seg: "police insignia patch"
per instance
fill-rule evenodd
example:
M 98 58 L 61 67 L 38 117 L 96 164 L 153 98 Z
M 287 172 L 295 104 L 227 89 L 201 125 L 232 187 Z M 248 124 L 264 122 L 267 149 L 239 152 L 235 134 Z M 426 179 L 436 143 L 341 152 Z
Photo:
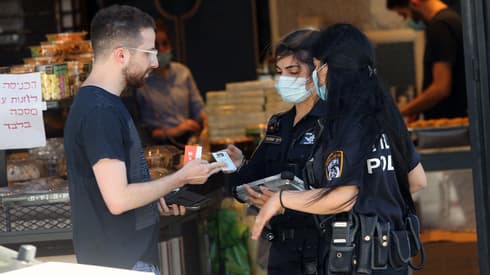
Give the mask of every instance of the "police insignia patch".
M 330 154 L 327 158 L 325 164 L 325 170 L 326 178 L 328 181 L 332 180 L 336 178 L 340 178 L 342 174 L 343 164 L 343 151 L 335 151 Z
M 267 135 L 264 139 L 264 143 L 276 144 L 280 144 L 282 142 L 282 138 L 279 136 Z
M 310 145 L 315 144 L 315 134 L 313 133 L 307 132 L 307 134 L 306 132 L 300 142 L 300 144 L 305 145 Z

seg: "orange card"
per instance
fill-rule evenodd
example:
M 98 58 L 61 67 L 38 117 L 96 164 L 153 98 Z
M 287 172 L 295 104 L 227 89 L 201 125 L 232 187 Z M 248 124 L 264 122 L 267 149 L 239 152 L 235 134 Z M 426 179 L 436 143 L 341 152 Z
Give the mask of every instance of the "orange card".
M 196 145 L 187 145 L 185 146 L 184 159 L 184 164 L 191 160 L 197 159 L 201 159 L 202 150 L 202 146 Z

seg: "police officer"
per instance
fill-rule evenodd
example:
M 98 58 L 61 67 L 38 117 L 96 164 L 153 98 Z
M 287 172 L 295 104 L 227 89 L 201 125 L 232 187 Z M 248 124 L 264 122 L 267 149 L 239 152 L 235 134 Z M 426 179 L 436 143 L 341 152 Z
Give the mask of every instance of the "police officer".
M 323 274 L 408 274 L 408 265 L 418 269 L 417 264 L 409 262 L 410 257 L 423 250 L 418 236 L 419 226 L 410 194 L 425 187 L 426 181 L 420 158 L 410 140 L 401 115 L 386 91 L 382 89 L 376 74 L 373 49 L 365 35 L 350 24 L 336 24 L 322 31 L 314 47 L 317 69 L 312 75 L 320 97 L 327 102 L 327 114 L 323 132 L 312 157 L 305 165 L 305 180 L 315 189 L 298 192 L 286 191 L 274 194 L 260 210 L 251 236 L 256 240 L 268 219 L 283 208 L 323 215 L 320 225 L 324 238 L 319 255 L 319 271 Z
M 249 161 L 244 161 L 243 155 L 239 149 L 232 145 L 226 149 L 239 169 L 236 175 L 236 183 L 241 184 L 246 183 L 288 171 L 301 178 L 305 162 L 310 156 L 314 145 L 319 135 L 318 120 L 324 117 L 326 113 L 325 102 L 319 101 L 312 82 L 311 75 L 313 68 L 313 60 L 310 50 L 311 43 L 318 31 L 309 29 L 301 29 L 287 35 L 281 40 L 276 48 L 276 65 L 277 71 L 280 75 L 276 87 L 283 100 L 295 104 L 289 111 L 272 116 L 268 123 L 266 135 Z M 319 240 L 319 232 L 316 227 L 313 215 L 288 210 L 283 213 L 277 215 L 271 220 L 268 238 L 271 242 L 271 247 L 269 253 L 268 274 L 272 275 L 277 274 L 283 275 L 292 274 L 316 274 L 317 245 Z M 248 188 L 248 200 L 260 208 L 274 192 L 264 189 L 260 193 Z

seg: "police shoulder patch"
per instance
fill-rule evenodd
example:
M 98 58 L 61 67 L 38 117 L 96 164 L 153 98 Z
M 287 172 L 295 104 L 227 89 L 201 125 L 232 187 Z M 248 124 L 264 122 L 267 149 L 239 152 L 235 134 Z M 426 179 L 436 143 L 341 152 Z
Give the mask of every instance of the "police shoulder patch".
M 343 166 L 343 158 L 344 154 L 342 150 L 339 151 L 337 151 L 330 153 L 326 160 L 325 165 L 325 170 L 326 178 L 329 182 L 330 181 L 336 178 L 340 178 L 342 174 Z

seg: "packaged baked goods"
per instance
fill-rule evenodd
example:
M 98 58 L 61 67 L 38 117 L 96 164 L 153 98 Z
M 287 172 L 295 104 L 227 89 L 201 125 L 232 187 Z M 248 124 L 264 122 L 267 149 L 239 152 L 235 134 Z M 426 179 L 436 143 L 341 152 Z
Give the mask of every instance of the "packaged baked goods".
M 42 192 L 67 191 L 67 183 L 64 179 L 57 177 L 42 177 L 44 178 L 39 178 L 26 181 L 17 182 L 13 182 L 9 183 L 9 190 L 13 193 L 35 193 Z
M 20 65 L 14 65 L 10 67 L 10 69 L 9 73 L 14 74 L 18 74 L 35 72 L 35 67 L 34 65 L 26 64 L 22 64 Z
M 68 69 L 66 64 L 57 64 L 53 65 L 44 65 L 35 67 L 37 72 L 38 70 L 41 74 L 41 86 L 43 100 L 57 100 L 70 97 L 71 96 L 68 75 Z
M 46 174 L 42 168 L 42 164 L 36 160 L 32 159 L 18 159 L 16 160 L 9 160 L 7 163 L 7 181 L 12 182 L 25 181 L 40 178 L 42 174 Z
M 425 128 L 446 127 L 455 127 L 468 126 L 469 124 L 469 118 L 467 117 L 458 117 L 454 118 L 441 118 L 437 119 L 419 120 L 409 123 L 408 126 L 410 128 Z
M 64 59 L 63 60 L 63 56 L 36 56 L 38 57 L 24 58 L 23 60 L 25 64 L 27 64 L 37 66 L 62 63 Z
M 45 146 L 31 149 L 29 151 L 31 158 L 36 159 L 43 163 L 47 172 L 47 176 L 58 176 L 62 177 L 66 176 L 66 163 L 64 157 L 64 153 L 63 138 L 48 138 Z
M 0 66 L 0 74 L 8 74 L 10 71 L 10 67 L 6 66 L 2 66 L 1 68 Z
M 46 34 L 46 36 L 47 40 L 51 42 L 56 41 L 68 41 L 83 40 L 85 37 L 87 33 L 88 32 L 82 31 L 84 32 L 72 32 L 58 33 Z

